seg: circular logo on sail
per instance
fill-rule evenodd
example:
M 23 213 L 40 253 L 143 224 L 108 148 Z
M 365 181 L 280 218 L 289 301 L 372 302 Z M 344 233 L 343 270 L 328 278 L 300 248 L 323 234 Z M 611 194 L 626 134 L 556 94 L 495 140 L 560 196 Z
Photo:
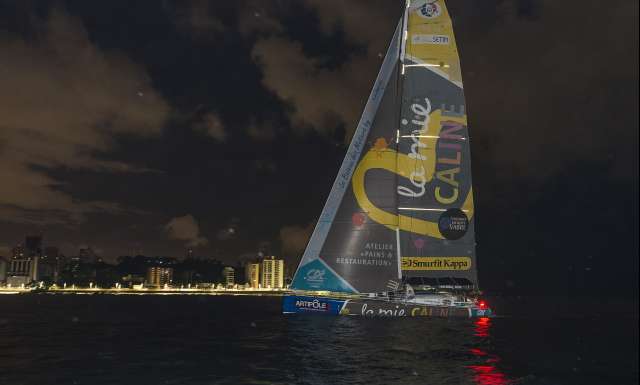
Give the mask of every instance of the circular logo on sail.
M 427 1 L 424 5 L 419 8 L 418 12 L 422 17 L 429 18 L 435 18 L 441 15 L 441 7 L 435 2 L 437 1 L 429 1 L 427 0 Z
M 453 209 L 449 209 L 442 213 L 439 219 L 438 224 L 439 231 L 446 239 L 453 240 L 459 239 L 465 235 L 468 229 L 469 223 L 468 217 L 466 215 L 462 210 L 455 208 Z

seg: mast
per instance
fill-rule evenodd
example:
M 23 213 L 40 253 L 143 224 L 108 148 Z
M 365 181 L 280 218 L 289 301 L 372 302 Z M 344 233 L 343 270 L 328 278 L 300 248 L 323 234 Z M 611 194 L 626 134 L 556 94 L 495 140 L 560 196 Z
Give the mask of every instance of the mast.
M 398 102 L 396 124 L 396 134 L 395 147 L 396 153 L 399 153 L 400 133 L 400 128 L 401 114 L 403 103 L 403 98 L 400 96 L 403 95 L 403 81 L 402 77 L 404 76 L 404 59 L 408 32 L 407 28 L 408 12 L 410 4 L 410 0 L 405 0 L 404 8 L 401 19 L 402 30 L 400 36 L 400 45 L 399 62 L 400 70 L 398 73 L 398 94 L 400 97 L 396 99 Z M 396 228 L 396 243 L 398 274 L 398 280 L 402 281 L 402 252 L 400 232 L 399 222 Z M 398 185 L 398 174 L 394 173 L 396 185 Z M 396 156 L 396 170 L 398 167 L 398 159 Z M 397 200 L 396 202 L 396 210 L 398 210 Z

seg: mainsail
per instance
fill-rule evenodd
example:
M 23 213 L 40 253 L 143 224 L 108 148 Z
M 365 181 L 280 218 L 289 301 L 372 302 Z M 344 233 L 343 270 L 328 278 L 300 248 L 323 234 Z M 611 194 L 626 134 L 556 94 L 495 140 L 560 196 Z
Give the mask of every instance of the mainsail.
M 477 286 L 469 141 L 469 136 L 460 67 L 451 20 L 443 0 L 409 0 L 402 19 L 399 23 L 364 111 L 335 182 L 291 284 L 292 289 L 367 293 L 398 290 L 403 277 L 420 277 L 461 280 Z

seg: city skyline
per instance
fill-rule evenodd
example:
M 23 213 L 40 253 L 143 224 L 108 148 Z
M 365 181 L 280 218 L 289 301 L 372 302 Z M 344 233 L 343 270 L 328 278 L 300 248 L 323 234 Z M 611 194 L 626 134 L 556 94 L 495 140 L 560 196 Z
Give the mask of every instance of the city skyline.
M 84 248 L 72 255 L 63 255 L 57 247 L 44 245 L 42 235 L 26 235 L 24 242 L 14 247 L 10 257 L 0 256 L 0 287 L 30 289 L 36 288 L 67 289 L 71 287 L 116 289 L 127 288 L 192 288 L 206 288 L 212 285 L 228 288 L 246 287 L 256 289 L 284 289 L 291 273 L 286 271 L 284 260 L 258 253 L 249 258 L 235 260 L 232 264 L 223 262 L 215 258 L 193 255 L 190 249 L 183 257 L 153 256 L 138 255 L 117 257 L 115 261 L 108 261 L 95 254 L 91 248 Z
M 22 255 L 27 256 L 26 250 L 30 248 L 26 246 L 28 238 L 39 238 L 42 246 L 40 248 L 42 253 L 38 255 L 46 255 L 48 251 L 66 257 L 81 257 L 86 253 L 92 254 L 93 259 L 99 259 L 111 263 L 115 262 L 118 258 L 126 256 L 145 256 L 161 258 L 172 258 L 178 260 L 193 258 L 208 258 L 233 263 L 233 262 L 244 263 L 251 260 L 264 257 L 265 253 L 261 251 L 247 252 L 240 255 L 223 255 L 212 253 L 199 253 L 192 247 L 187 246 L 182 250 L 174 254 L 161 254 L 145 253 L 143 249 L 134 249 L 119 255 L 105 255 L 103 249 L 94 247 L 88 244 L 81 244 L 63 249 L 57 245 L 52 244 L 47 242 L 44 234 L 33 234 L 24 236 L 22 241 L 16 242 L 12 247 L 4 247 L 0 252 L 0 257 L 9 258 L 14 258 L 18 255 Z

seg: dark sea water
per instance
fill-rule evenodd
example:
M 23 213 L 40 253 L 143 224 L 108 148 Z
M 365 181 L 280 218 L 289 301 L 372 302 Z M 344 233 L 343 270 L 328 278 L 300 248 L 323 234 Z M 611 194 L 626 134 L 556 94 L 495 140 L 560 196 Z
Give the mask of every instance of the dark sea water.
M 479 384 L 490 385 L 513 384 L 638 384 L 638 318 L 633 304 L 628 311 L 579 316 L 570 311 L 546 310 L 540 307 L 546 301 L 520 301 L 520 305 L 503 305 L 502 313 L 512 310 L 512 315 L 488 320 L 396 319 L 365 319 L 357 317 L 286 316 L 280 315 L 280 297 L 74 295 L 0 295 L 0 385 L 39 384 L 332 384 Z

